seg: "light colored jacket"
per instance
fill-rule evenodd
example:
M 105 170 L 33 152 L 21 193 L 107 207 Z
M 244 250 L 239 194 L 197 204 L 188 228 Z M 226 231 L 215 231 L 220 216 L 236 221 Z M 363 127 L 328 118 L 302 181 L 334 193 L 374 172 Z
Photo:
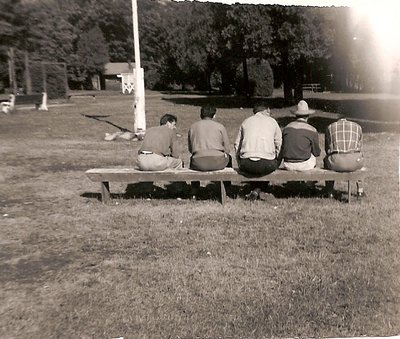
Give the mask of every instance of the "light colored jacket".
M 282 144 L 282 133 L 280 128 L 275 119 L 271 117 L 267 111 L 262 111 L 244 120 L 239 130 L 234 146 L 237 157 L 244 158 L 258 158 L 272 160 L 278 157 Z

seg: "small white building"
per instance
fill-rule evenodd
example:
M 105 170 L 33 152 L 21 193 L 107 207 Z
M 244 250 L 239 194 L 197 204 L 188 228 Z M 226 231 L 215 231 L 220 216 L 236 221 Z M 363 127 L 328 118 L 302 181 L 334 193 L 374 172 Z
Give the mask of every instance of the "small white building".
M 103 73 L 100 80 L 101 88 L 103 90 L 109 89 L 112 90 L 119 90 L 125 93 L 133 93 L 135 63 L 128 62 L 122 63 L 114 63 L 110 62 L 105 64 Z

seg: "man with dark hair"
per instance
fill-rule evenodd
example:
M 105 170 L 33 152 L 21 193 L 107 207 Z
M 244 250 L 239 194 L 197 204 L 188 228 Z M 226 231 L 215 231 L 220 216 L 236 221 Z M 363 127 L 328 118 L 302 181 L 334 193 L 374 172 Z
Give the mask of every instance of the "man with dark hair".
M 298 104 L 297 110 L 292 112 L 296 116 L 296 120 L 288 124 L 283 130 L 283 141 L 281 155 L 283 158 L 283 168 L 287 170 L 302 171 L 312 170 L 316 165 L 316 157 L 320 156 L 319 137 L 317 130 L 308 123 L 308 117 L 316 111 L 314 110 L 310 110 L 306 101 L 301 100 Z
M 225 127 L 221 124 L 213 120 L 216 113 L 216 108 L 207 106 L 201 108 L 201 120 L 194 123 L 191 126 L 188 133 L 188 147 L 189 151 L 192 155 L 190 161 L 190 168 L 199 171 L 207 171 L 220 170 L 228 166 L 232 167 L 232 160 L 229 153 L 230 147 L 228 136 Z
M 324 159 L 324 167 L 331 170 L 339 172 L 352 172 L 362 168 L 364 164 L 364 160 L 361 148 L 362 148 L 362 129 L 360 125 L 354 122 L 346 120 L 344 116 L 340 116 L 339 120 L 329 125 L 325 134 L 325 149 L 326 155 Z M 333 197 L 334 181 L 327 181 L 326 184 L 327 193 L 328 197 Z M 364 197 L 365 193 L 362 185 L 362 181 L 357 181 L 357 196 Z
M 176 126 L 177 121 L 177 117 L 174 115 L 167 113 L 160 118 L 160 126 L 165 125 L 169 122 L 175 126 Z
M 143 142 L 138 152 L 139 154 L 137 164 L 139 169 L 145 171 L 162 171 L 168 169 L 181 169 L 183 165 L 182 161 L 179 157 L 179 152 L 177 146 L 177 136 L 175 130 L 176 129 L 177 117 L 167 113 L 160 118 L 160 126 L 149 128 L 146 132 Z
M 253 111 L 254 115 L 244 120 L 240 127 L 234 146 L 238 165 L 241 171 L 248 174 L 261 176 L 266 175 L 276 170 L 279 166 L 278 159 L 282 143 L 282 133 L 280 128 L 275 119 L 271 117 L 269 108 L 259 105 L 254 107 Z M 252 183 L 252 191 L 246 197 L 252 200 L 263 199 L 264 194 L 258 186 L 257 182 Z

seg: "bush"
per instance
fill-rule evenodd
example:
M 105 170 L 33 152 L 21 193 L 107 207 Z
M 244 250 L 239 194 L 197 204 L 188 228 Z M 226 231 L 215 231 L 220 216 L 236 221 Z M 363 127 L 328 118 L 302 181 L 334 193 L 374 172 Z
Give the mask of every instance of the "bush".
M 267 97 L 272 95 L 273 91 L 273 84 L 274 84 L 272 68 L 267 60 L 257 59 L 252 58 L 247 61 L 249 84 L 249 96 L 260 96 Z M 245 95 L 245 82 L 243 76 L 243 68 L 241 64 L 237 70 L 236 86 L 235 86 L 237 94 Z

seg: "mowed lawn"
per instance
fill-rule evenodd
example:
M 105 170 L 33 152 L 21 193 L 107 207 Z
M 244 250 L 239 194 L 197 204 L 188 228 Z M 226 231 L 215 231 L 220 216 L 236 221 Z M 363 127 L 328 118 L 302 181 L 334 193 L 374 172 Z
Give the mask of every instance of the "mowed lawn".
M 367 198 L 347 204 L 340 199 L 331 200 L 320 197 L 324 182 L 319 182 L 314 192 L 305 192 L 301 185 L 273 184 L 270 190 L 274 197 L 267 201 L 247 202 L 242 197 L 247 185 L 233 184 L 238 197 L 228 199 L 224 207 L 217 202 L 217 189 L 210 183 L 203 183 L 203 200 L 191 201 L 189 185 L 132 185 L 111 183 L 113 202 L 104 206 L 99 200 L 100 186 L 88 180 L 84 172 L 93 167 L 134 166 L 140 141 L 104 141 L 105 134 L 133 128 L 132 97 L 107 93 L 95 98 L 74 98 L 69 105 L 52 106 L 47 113 L 21 109 L 15 114 L 0 117 L 0 338 L 234 338 L 388 336 L 400 333 L 399 128 L 400 99 L 392 97 L 349 96 L 324 93 L 305 96 L 318 110 L 310 122 L 319 129 L 322 149 L 325 128 L 337 115 L 323 110 L 339 111 L 359 118 L 364 129 L 364 150 L 368 175 L 365 184 Z M 190 124 L 199 118 L 200 104 L 212 103 L 218 107 L 216 120 L 226 125 L 232 146 L 241 121 L 252 114 L 250 105 L 237 98 L 148 92 L 146 97 L 147 127 L 157 125 L 161 115 L 167 111 L 177 115 L 182 157 L 187 165 L 189 159 L 186 136 Z M 282 127 L 292 118 L 278 96 L 269 100 L 272 112 Z M 346 183 L 337 183 L 336 188 L 345 197 Z M 322 164 L 323 153 L 317 163 Z

